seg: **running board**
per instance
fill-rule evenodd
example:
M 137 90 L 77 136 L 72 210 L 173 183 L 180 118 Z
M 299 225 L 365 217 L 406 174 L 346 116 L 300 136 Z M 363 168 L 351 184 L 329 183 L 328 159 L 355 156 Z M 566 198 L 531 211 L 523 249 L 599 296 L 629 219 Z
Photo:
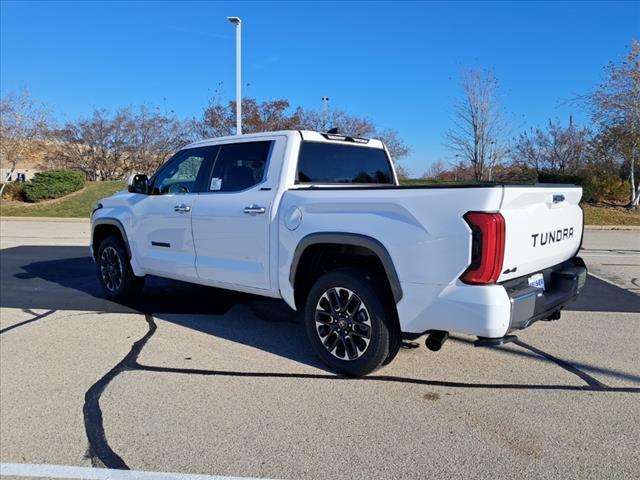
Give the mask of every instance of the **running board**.
M 507 336 L 497 338 L 479 337 L 474 342 L 474 347 L 493 347 L 502 345 L 516 341 L 519 338 L 515 335 L 505 335 Z

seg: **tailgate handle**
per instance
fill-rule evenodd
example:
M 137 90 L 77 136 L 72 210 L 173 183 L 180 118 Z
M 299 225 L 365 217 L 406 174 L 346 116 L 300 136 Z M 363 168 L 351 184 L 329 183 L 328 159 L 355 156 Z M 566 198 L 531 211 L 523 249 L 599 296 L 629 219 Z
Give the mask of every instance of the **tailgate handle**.
M 553 197 L 553 203 L 555 204 L 560 203 L 565 201 L 565 195 L 563 194 L 554 194 Z

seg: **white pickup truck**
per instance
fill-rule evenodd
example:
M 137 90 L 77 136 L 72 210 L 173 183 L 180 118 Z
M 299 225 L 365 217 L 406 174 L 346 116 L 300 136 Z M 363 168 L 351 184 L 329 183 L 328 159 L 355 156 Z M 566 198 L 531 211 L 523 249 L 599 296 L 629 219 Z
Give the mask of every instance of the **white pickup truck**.
M 115 300 L 128 300 L 141 291 L 145 276 L 152 275 L 282 299 L 293 309 L 303 312 L 309 339 L 320 358 L 333 369 L 347 375 L 362 376 L 393 360 L 403 340 L 427 334 L 426 345 L 437 351 L 452 331 L 479 337 L 476 345 L 498 345 L 513 338 L 510 332 L 527 327 L 537 320 L 558 319 L 562 308 L 582 291 L 588 274 L 583 261 L 577 255 L 582 240 L 583 214 L 579 204 L 581 188 L 569 185 L 530 185 L 400 186 L 389 153 L 381 141 L 310 131 L 284 131 L 217 138 L 193 143 L 180 150 L 151 177 L 134 175 L 127 190 L 100 201 L 92 214 L 92 252 L 105 293 Z

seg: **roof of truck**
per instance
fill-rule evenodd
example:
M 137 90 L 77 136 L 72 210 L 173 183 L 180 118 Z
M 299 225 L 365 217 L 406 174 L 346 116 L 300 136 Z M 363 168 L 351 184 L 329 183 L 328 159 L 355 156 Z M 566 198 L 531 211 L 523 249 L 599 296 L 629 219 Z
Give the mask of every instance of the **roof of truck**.
M 260 132 L 227 136 L 205 139 L 188 144 L 184 148 L 191 148 L 235 141 L 239 140 L 279 136 L 299 136 L 305 141 L 321 142 L 341 144 L 349 144 L 373 148 L 384 148 L 383 144 L 380 140 L 369 138 L 356 137 L 340 134 L 334 134 L 305 130 L 280 130 L 282 131 Z

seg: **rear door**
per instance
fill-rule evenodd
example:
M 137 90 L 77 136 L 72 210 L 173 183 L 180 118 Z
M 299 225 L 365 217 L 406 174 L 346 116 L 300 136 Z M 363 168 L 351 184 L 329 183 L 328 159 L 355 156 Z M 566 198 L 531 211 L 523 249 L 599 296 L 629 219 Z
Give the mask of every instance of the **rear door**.
M 186 280 L 193 280 L 197 278 L 195 267 L 195 252 L 191 228 L 191 216 L 212 160 L 217 151 L 217 147 L 202 147 L 180 151 L 158 171 L 151 183 L 151 194 L 143 196 L 132 207 L 134 214 L 134 248 L 136 255 L 144 269 L 150 274 Z
M 579 203 L 582 193 L 582 188 L 569 185 L 560 186 L 505 187 L 500 212 L 505 220 L 505 251 L 503 265 L 503 272 L 499 279 L 501 281 L 526 275 L 560 263 L 576 255 L 581 243 L 583 227 L 583 213 Z
M 273 211 L 273 204 L 278 184 L 277 173 L 280 169 L 270 159 L 282 159 L 286 137 L 279 137 L 275 140 L 249 139 L 220 145 L 220 150 L 214 162 L 211 173 L 207 180 L 205 191 L 199 196 L 198 203 L 192 214 L 193 235 L 197 254 L 196 263 L 197 273 L 201 282 L 212 285 L 242 287 L 246 289 L 269 290 L 271 286 L 270 264 Z

